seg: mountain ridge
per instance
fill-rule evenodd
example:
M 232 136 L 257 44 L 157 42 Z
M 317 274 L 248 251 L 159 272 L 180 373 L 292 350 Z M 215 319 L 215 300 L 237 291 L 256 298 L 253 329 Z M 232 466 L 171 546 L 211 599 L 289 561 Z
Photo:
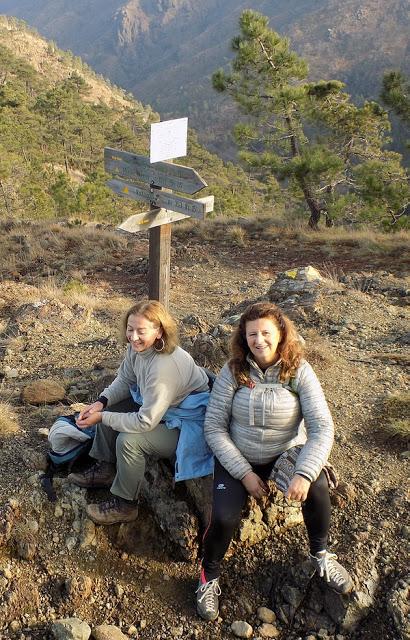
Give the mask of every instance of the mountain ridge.
M 207 75 L 230 58 L 229 43 L 237 29 L 238 18 L 242 10 L 248 7 L 248 2 L 228 0 L 221 7 L 217 0 L 210 0 L 205 6 L 197 0 L 163 0 L 153 5 L 143 0 L 108 0 L 101 11 L 101 3 L 91 0 L 87 2 L 42 0 L 34 5 L 27 0 L 22 0 L 17 7 L 11 0 L 0 0 L 0 12 L 12 12 L 35 26 L 49 38 L 57 39 L 59 46 L 71 49 L 100 71 L 108 72 L 112 80 L 131 90 L 142 100 L 163 111 L 161 96 L 157 103 L 158 80 L 171 73 L 173 83 L 178 87 L 182 77 L 190 86 L 193 81 L 186 77 L 186 71 L 190 64 L 197 79 L 197 65 L 206 63 Z M 405 53 L 408 47 L 408 32 L 409 18 L 405 0 L 388 0 L 381 6 L 378 0 L 333 0 L 277 1 L 255 0 L 252 7 L 270 18 L 272 28 L 290 37 L 293 47 L 310 62 L 313 77 L 336 75 L 346 83 L 353 94 L 360 94 L 365 87 L 366 97 L 374 97 L 378 80 L 372 81 L 368 76 L 368 65 L 375 62 L 377 70 L 394 66 L 406 68 Z M 164 73 L 160 67 L 164 52 L 170 51 Z M 169 81 L 164 88 L 169 95 Z M 353 55 L 358 50 L 361 57 Z M 171 96 L 171 108 L 175 107 Z M 148 72 L 152 77 L 146 78 Z
M 221 148 L 225 139 L 224 130 L 230 128 L 232 108 L 212 92 L 210 77 L 217 67 L 224 66 L 231 59 L 230 42 L 238 30 L 238 17 L 250 3 L 227 0 L 222 5 L 215 0 L 209 0 L 205 5 L 197 0 L 159 0 L 155 4 L 142 0 L 109 0 L 102 5 L 94 0 L 88 2 L 43 0 L 35 6 L 27 0 L 21 0 L 16 8 L 13 0 L 0 0 L 0 12 L 14 12 L 64 47 L 71 49 L 114 82 L 133 92 L 139 99 L 152 105 L 165 118 L 188 114 L 192 126 L 198 130 L 203 141 L 212 141 L 214 128 L 222 135 Z M 309 61 L 312 79 L 335 77 L 347 83 L 347 90 L 358 100 L 378 98 L 383 71 L 395 67 L 407 72 L 410 68 L 405 56 L 408 46 L 409 18 L 405 0 L 388 0 L 381 6 L 378 0 L 311 0 L 301 3 L 296 0 L 254 0 L 252 8 L 268 16 L 272 28 L 290 37 L 292 47 Z

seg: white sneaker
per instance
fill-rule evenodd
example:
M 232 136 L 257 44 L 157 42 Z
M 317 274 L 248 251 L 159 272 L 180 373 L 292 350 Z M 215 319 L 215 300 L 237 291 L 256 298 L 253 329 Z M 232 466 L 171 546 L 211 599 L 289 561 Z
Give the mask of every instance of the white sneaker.
M 350 576 L 344 567 L 336 561 L 337 555 L 324 550 L 313 555 L 309 554 L 309 556 L 312 566 L 319 572 L 319 576 L 325 579 L 329 587 L 341 594 L 347 594 L 351 592 L 353 588 L 353 582 Z
M 204 620 L 209 621 L 215 620 L 219 614 L 219 597 L 221 594 L 221 590 L 219 584 L 219 577 L 205 583 L 200 582 L 196 591 L 197 596 L 196 598 L 197 612 Z

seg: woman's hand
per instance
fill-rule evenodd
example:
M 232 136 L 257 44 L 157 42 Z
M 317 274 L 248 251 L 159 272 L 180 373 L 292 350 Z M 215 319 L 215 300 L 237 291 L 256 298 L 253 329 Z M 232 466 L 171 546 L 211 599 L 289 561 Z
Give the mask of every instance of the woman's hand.
M 78 417 L 78 421 L 81 421 L 86 418 L 90 415 L 96 412 L 102 412 L 104 408 L 103 402 L 97 401 L 87 406 L 80 412 Z
M 95 410 L 91 414 L 90 412 L 81 418 L 81 413 L 76 421 L 76 425 L 80 428 L 85 428 L 96 424 L 102 421 L 102 412 Z M 100 403 L 93 403 L 96 404 L 102 404 Z
M 268 486 L 256 473 L 252 472 L 248 472 L 242 479 L 242 483 L 250 495 L 255 498 L 261 498 L 268 493 Z
M 286 495 L 287 499 L 303 502 L 306 500 L 311 483 L 310 481 L 303 477 L 297 474 L 295 474 L 289 485 Z

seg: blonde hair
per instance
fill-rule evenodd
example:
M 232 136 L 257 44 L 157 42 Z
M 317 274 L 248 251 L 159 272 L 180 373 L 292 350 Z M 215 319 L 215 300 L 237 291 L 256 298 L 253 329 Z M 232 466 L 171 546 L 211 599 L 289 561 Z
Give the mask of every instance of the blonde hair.
M 140 301 L 127 310 L 122 321 L 122 334 L 124 343 L 127 343 L 126 335 L 128 320 L 131 315 L 142 315 L 156 326 L 162 330 L 162 336 L 153 346 L 161 353 L 171 354 L 179 343 L 178 329 L 175 321 L 163 304 L 155 300 L 149 300 L 147 301 Z
M 280 371 L 279 378 L 281 382 L 286 382 L 295 375 L 297 369 L 303 357 L 303 348 L 293 323 L 277 306 L 269 302 L 258 302 L 247 307 L 239 320 L 239 324 L 233 334 L 230 345 L 231 358 L 228 363 L 237 383 L 241 385 L 247 385 L 250 381 L 250 368 L 247 357 L 250 352 L 246 338 L 246 322 L 268 317 L 279 326 L 281 337 L 277 349 L 280 360 Z

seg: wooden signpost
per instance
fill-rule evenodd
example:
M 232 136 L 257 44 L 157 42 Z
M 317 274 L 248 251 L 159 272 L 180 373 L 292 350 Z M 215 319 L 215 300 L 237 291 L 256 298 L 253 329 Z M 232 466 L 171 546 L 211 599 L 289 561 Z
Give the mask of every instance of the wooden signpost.
M 148 157 L 110 148 L 104 148 L 105 171 L 115 176 L 106 183 L 112 191 L 120 196 L 149 203 L 150 207 L 149 211 L 131 216 L 120 225 L 119 229 L 134 233 L 149 229 L 149 298 L 160 300 L 168 309 L 169 303 L 170 257 L 171 235 L 171 223 L 188 217 L 203 219 L 207 213 L 213 211 L 214 197 L 210 196 L 199 199 L 192 199 L 172 193 L 167 190 L 172 189 L 183 193 L 194 194 L 208 185 L 193 168 L 162 161 L 151 164 Z M 146 183 L 139 186 L 139 182 Z

